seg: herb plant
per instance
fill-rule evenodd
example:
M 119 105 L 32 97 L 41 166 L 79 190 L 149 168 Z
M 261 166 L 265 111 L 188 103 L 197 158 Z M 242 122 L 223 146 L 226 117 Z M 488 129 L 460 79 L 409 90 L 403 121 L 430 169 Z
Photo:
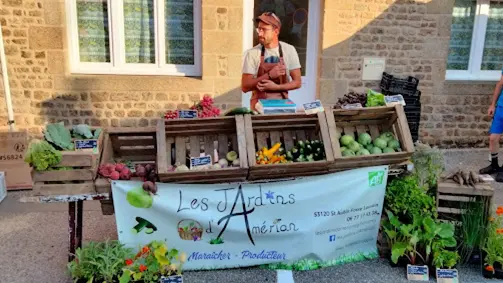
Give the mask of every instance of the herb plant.
M 484 201 L 471 201 L 466 203 L 462 203 L 461 208 L 465 211 L 461 215 L 461 224 L 459 228 L 459 236 L 460 242 L 459 249 L 461 257 L 461 262 L 465 263 L 469 262 L 470 258 L 474 251 L 481 249 L 482 242 L 486 235 L 486 230 L 484 226 L 487 222 L 486 215 L 486 209 L 488 204 Z
M 496 217 L 491 217 L 487 226 L 487 236 L 485 240 L 483 250 L 486 252 L 485 263 L 492 267 L 496 261 L 497 262 L 503 265 L 503 230 L 501 226 L 503 218 L 503 207 L 498 207 L 496 211 Z
M 125 264 L 125 259 L 132 257 L 134 254 L 132 249 L 127 248 L 118 241 L 107 241 L 99 243 L 91 242 L 86 246 L 76 250 L 75 258 L 72 262 L 68 263 L 68 269 L 71 276 L 76 282 L 79 280 L 85 280 L 89 282 L 112 283 L 117 278 Z
M 387 185 L 385 197 L 385 208 L 391 211 L 404 222 L 411 223 L 415 215 L 431 216 L 432 218 L 436 218 L 436 204 L 434 198 L 426 193 L 426 191 L 419 186 L 418 179 L 414 174 L 402 177 L 396 178 Z
M 414 173 L 418 178 L 419 186 L 424 187 L 429 191 L 431 189 L 436 188 L 438 179 L 444 170 L 445 166 L 444 162 L 445 162 L 443 153 L 437 148 L 433 148 L 426 144 L 424 144 L 417 142 L 415 148 L 415 150 L 411 158 L 414 165 Z
M 460 257 L 458 253 L 454 251 L 450 251 L 443 249 L 442 250 L 436 251 L 434 254 L 433 261 L 433 265 L 437 268 L 445 268 L 450 269 L 454 267 L 457 263 L 459 261 Z

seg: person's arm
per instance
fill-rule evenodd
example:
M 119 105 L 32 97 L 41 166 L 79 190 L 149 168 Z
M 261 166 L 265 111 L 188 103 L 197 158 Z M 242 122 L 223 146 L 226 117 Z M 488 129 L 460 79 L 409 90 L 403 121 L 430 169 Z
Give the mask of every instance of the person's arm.
M 253 74 L 249 74 L 243 73 L 242 75 L 241 86 L 242 92 L 245 93 L 251 91 L 256 88 L 257 84 L 263 80 L 267 80 L 269 79 L 269 75 L 267 73 L 255 79 Z
M 493 95 L 492 103 L 491 106 L 495 107 L 502 89 L 503 89 L 503 74 L 499 81 L 496 85 Z
M 283 91 L 288 91 L 298 89 L 300 88 L 302 84 L 301 81 L 301 69 L 290 70 L 290 75 L 292 79 L 291 81 L 278 85 L 278 90 Z

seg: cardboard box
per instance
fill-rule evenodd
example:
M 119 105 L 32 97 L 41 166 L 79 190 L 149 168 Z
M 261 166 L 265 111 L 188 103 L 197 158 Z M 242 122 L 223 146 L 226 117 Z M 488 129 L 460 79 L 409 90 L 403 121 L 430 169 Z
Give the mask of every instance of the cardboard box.
M 24 162 L 25 155 L 28 145 L 28 136 L 26 131 L 18 131 L 16 132 L 0 132 L 0 171 L 5 172 L 5 179 L 7 186 L 7 190 L 31 189 L 33 185 L 31 174 L 31 169 L 28 164 Z

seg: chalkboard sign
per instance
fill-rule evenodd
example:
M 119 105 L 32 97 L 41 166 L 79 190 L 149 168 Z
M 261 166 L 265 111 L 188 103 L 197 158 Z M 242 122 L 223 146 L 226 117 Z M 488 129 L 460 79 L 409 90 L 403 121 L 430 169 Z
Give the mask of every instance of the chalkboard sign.
M 303 104 L 304 109 L 306 114 L 312 114 L 325 111 L 320 101 L 318 100 L 316 100 L 316 101 Z
M 458 273 L 457 269 L 438 269 L 437 267 L 436 271 L 437 277 L 437 282 L 442 283 L 458 283 L 459 281 L 458 277 Z
M 193 119 L 198 118 L 198 114 L 197 110 L 178 110 L 178 118 L 183 119 Z
M 401 105 L 405 106 L 406 104 L 404 100 L 402 95 L 395 95 L 391 96 L 385 96 L 385 102 L 387 106 L 393 106 L 397 104 L 401 104 Z
M 183 283 L 183 276 L 181 275 L 174 275 L 172 276 L 167 276 L 169 277 L 162 276 L 159 282 L 160 283 Z
M 429 281 L 429 279 L 428 266 L 419 266 L 407 264 L 407 278 L 408 280 L 421 281 Z
M 76 152 L 77 151 L 91 151 L 97 153 L 98 151 L 98 140 L 94 139 L 91 139 L 87 140 L 75 140 L 74 143 Z
M 212 159 L 210 155 L 206 155 L 208 156 L 198 157 L 191 157 L 190 162 L 190 169 L 206 166 L 212 164 Z

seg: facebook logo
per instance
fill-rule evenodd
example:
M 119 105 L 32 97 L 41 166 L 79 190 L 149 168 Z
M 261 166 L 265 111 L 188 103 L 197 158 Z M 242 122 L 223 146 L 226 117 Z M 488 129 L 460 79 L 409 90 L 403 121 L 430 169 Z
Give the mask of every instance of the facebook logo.
M 330 235 L 329 238 L 329 242 L 335 242 L 336 238 L 336 235 Z

